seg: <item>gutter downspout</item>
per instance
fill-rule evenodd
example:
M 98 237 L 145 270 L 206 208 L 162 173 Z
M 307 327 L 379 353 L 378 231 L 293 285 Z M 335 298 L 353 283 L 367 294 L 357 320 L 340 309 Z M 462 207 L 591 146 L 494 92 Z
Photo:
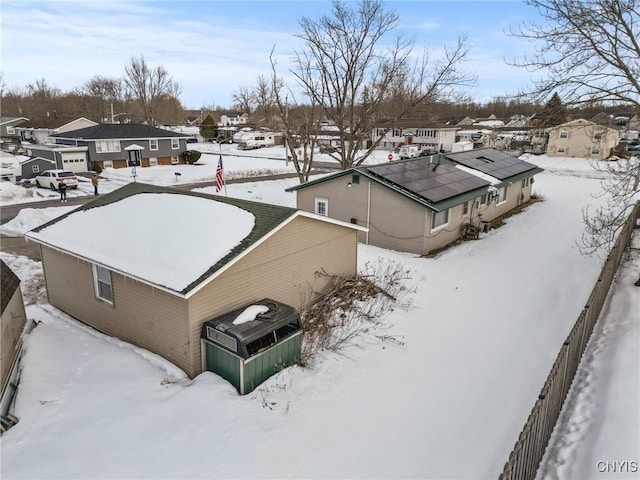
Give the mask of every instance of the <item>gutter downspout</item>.
M 365 244 L 368 245 L 369 243 L 370 220 L 370 216 L 371 194 L 371 181 L 368 181 L 368 188 L 367 209 L 367 225 L 366 240 Z

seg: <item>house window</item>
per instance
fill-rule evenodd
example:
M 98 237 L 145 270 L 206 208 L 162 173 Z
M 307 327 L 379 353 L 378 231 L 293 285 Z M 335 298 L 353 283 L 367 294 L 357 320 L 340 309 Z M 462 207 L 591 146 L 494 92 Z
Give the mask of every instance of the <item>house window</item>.
M 107 153 L 120 152 L 121 150 L 120 141 L 116 140 L 104 140 L 102 141 L 96 141 L 95 146 L 96 144 L 96 153 Z
M 432 230 L 445 226 L 448 224 L 449 213 L 449 209 L 441 211 L 432 213 Z
M 34 165 L 31 167 L 32 173 L 39 173 L 40 169 L 39 170 L 39 165 Z
M 480 198 L 480 205 L 486 205 L 487 203 L 487 194 L 483 194 Z
M 564 147 L 558 147 L 557 149 L 557 153 L 567 153 L 567 149 Z
M 109 160 L 110 161 L 103 161 L 103 168 L 113 168 L 113 161 Z
M 559 138 L 564 139 L 570 138 L 569 137 L 569 132 L 565 130 L 560 130 L 559 134 Z
M 597 147 L 593 147 L 591 151 L 591 154 L 595 155 L 599 155 L 600 153 L 600 149 Z
M 157 159 L 157 157 L 151 157 L 150 156 L 149 161 L 150 166 L 156 166 L 158 164 Z
M 469 202 L 467 201 L 462 204 L 462 215 L 464 216 L 468 214 L 469 206 Z
M 97 297 L 111 304 L 113 303 L 113 293 L 112 286 L 111 271 L 99 265 L 94 265 L 93 268 L 95 291 Z
M 15 128 L 12 126 L 7 126 L 6 128 L 8 136 L 9 135 L 15 135 Z
M 352 184 L 359 184 L 360 176 L 361 175 L 353 174 L 352 177 Z
M 171 141 L 171 148 L 174 149 L 178 149 L 179 147 L 179 139 L 177 138 L 172 138 Z
M 174 165 L 179 163 L 179 157 L 177 156 L 172 156 L 171 159 L 171 164 Z
M 328 216 L 328 199 L 324 198 L 315 198 L 315 212 L 316 214 L 324 216 Z
M 507 186 L 502 186 L 498 191 L 498 200 L 497 204 L 501 204 L 507 201 Z
M 156 139 L 150 139 L 149 142 L 149 146 L 150 150 L 158 150 L 158 140 Z
M 603 135 L 602 132 L 597 132 L 595 133 L 594 134 L 593 139 L 596 141 L 601 140 Z

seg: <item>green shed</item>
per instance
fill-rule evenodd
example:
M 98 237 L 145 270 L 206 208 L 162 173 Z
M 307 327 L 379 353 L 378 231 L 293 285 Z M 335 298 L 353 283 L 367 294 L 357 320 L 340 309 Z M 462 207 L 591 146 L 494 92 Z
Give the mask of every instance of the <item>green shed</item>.
M 302 340 L 302 323 L 298 312 L 294 307 L 269 299 L 264 299 L 203 323 L 201 336 L 203 347 L 203 356 L 204 368 L 217 374 L 226 379 L 236 387 L 241 395 L 251 392 L 262 382 L 285 367 L 295 364 L 300 355 Z

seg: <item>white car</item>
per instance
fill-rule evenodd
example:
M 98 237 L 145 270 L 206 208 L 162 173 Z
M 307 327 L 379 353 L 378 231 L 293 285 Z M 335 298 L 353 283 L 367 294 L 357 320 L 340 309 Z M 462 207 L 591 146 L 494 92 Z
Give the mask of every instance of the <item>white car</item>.
M 74 173 L 67 170 L 58 169 L 56 170 L 48 170 L 41 173 L 35 177 L 36 186 L 40 188 L 49 188 L 58 191 L 60 182 L 64 182 L 68 188 L 78 189 L 78 180 Z

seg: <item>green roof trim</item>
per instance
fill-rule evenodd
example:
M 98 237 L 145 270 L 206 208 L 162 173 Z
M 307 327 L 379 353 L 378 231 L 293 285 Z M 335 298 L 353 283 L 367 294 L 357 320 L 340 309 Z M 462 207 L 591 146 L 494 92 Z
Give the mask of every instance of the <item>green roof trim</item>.
M 225 203 L 247 211 L 255 216 L 255 223 L 251 232 L 224 257 L 214 264 L 204 273 L 184 288 L 179 293 L 186 294 L 245 251 L 296 213 L 298 209 L 251 201 L 177 189 L 173 187 L 165 187 L 136 182 L 128 184 L 114 191 L 99 197 L 76 209 L 46 223 L 32 230 L 34 233 L 59 221 L 76 212 L 108 205 L 134 195 L 146 193 L 164 193 L 197 197 Z

